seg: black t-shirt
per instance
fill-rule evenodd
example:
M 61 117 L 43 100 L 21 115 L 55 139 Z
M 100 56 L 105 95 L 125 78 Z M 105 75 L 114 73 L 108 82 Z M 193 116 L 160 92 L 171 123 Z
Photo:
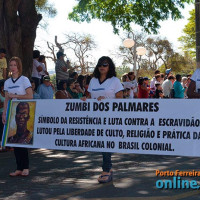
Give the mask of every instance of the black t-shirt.
M 160 90 L 156 89 L 155 94 L 155 98 L 160 98 L 160 94 L 159 96 L 160 92 L 162 94 L 163 93 L 162 90 Z

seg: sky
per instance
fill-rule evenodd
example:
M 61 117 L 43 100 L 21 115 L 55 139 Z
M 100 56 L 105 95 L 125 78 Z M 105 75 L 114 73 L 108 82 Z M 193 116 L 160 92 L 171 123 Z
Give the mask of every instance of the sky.
M 54 43 L 55 36 L 58 36 L 58 42 L 64 42 L 64 33 L 70 33 L 74 32 L 82 34 L 83 33 L 91 35 L 95 41 L 97 45 L 97 49 L 92 53 L 93 57 L 92 60 L 96 62 L 101 56 L 106 55 L 111 56 L 122 43 L 121 37 L 125 32 L 121 31 L 120 36 L 113 33 L 113 29 L 110 23 L 106 23 L 98 20 L 92 20 L 90 24 L 85 22 L 80 24 L 67 19 L 68 14 L 76 4 L 76 0 L 69 0 L 65 1 L 61 0 L 52 1 L 54 0 L 49 0 L 49 2 L 54 4 L 54 5 L 57 10 L 57 15 L 53 18 L 44 18 L 44 20 L 48 22 L 48 27 L 44 30 L 39 27 L 37 31 L 36 44 L 37 48 L 44 54 L 47 55 L 47 50 L 48 48 L 46 42 L 48 41 Z M 193 9 L 195 5 L 186 5 L 184 10 L 182 10 L 182 14 L 185 18 L 175 21 L 169 19 L 160 23 L 161 27 L 158 31 L 159 31 L 158 35 L 169 40 L 177 51 L 181 51 L 177 48 L 181 45 L 176 39 L 182 35 L 182 31 L 187 22 L 187 18 L 189 18 L 189 11 Z M 71 62 L 76 60 L 72 53 L 68 50 L 65 51 L 66 56 Z M 47 67 L 49 71 L 53 71 L 55 67 L 53 62 L 47 59 Z M 139 26 L 133 25 L 133 31 L 141 31 Z M 120 60 L 116 60 L 115 62 L 121 62 Z

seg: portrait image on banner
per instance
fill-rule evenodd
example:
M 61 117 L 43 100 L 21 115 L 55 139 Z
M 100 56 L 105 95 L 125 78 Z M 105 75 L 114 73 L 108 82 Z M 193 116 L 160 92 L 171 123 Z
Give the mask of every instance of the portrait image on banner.
M 10 119 L 8 136 L 7 141 L 8 144 L 23 144 L 32 145 L 33 143 L 34 123 L 35 112 L 36 102 L 32 101 L 27 101 L 25 102 L 12 102 L 12 108 L 10 112 Z

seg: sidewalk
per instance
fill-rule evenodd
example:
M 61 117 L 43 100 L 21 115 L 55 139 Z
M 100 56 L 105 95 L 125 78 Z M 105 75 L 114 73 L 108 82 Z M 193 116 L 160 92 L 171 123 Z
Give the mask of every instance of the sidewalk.
M 113 182 L 106 184 L 98 184 L 97 178 L 101 171 L 101 162 L 102 160 L 101 153 L 87 152 L 58 151 L 52 150 L 36 149 L 38 150 L 30 150 L 30 177 L 16 177 L 12 178 L 8 176 L 9 172 L 15 169 L 15 162 L 13 152 L 0 153 L 0 161 L 1 165 L 0 172 L 0 199 L 5 200 L 44 200 L 66 199 L 73 200 L 91 199 L 96 200 L 109 200 L 113 199 L 118 200 L 145 200 L 156 199 L 160 200 L 167 199 L 200 199 L 199 195 L 200 191 L 188 189 L 182 190 L 160 190 L 155 187 L 156 181 L 164 178 L 156 177 L 155 172 L 156 169 L 174 171 L 178 169 L 183 171 L 194 170 L 199 170 L 200 158 L 184 157 L 166 156 L 125 154 L 112 154 L 113 162 L 114 178 Z M 184 179 L 193 180 L 200 180 L 198 177 L 184 177 Z

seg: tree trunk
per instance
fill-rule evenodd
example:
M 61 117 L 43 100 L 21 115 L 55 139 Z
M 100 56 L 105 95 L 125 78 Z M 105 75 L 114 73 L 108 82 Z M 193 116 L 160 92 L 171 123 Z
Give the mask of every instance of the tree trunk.
M 36 12 L 35 7 L 35 0 L 0 0 L 0 46 L 7 50 L 7 55 L 8 61 L 12 56 L 17 56 L 21 58 L 23 67 L 23 75 L 30 77 L 32 71 L 33 51 L 34 43 L 36 36 L 36 32 L 37 26 L 42 18 L 42 16 Z
M 195 0 L 195 15 L 196 31 L 196 58 L 197 68 L 200 68 L 200 0 Z

